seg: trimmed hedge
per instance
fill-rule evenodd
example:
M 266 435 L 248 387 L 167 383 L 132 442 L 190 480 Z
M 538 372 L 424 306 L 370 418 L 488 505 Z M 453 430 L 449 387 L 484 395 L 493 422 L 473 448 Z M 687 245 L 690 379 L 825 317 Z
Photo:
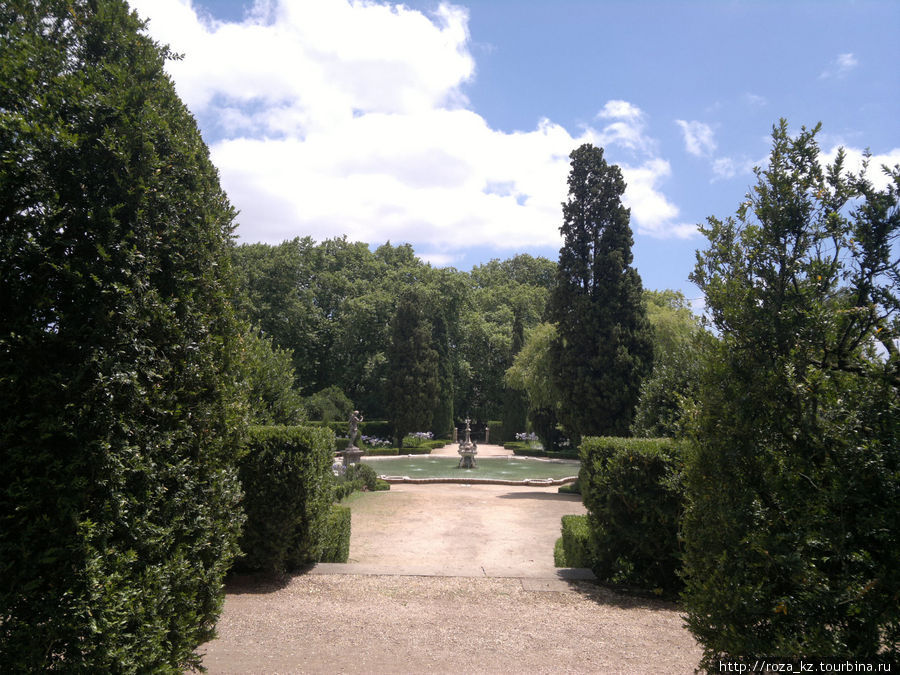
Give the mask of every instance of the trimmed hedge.
M 501 420 L 487 421 L 487 426 L 489 430 L 489 443 L 493 445 L 502 445 L 505 439 L 503 424 Z
M 393 456 L 399 454 L 399 450 L 395 447 L 381 447 L 377 448 L 365 448 L 365 454 L 369 456 Z
M 588 568 L 593 566 L 594 558 L 591 548 L 591 533 L 587 515 L 566 515 L 561 518 L 562 530 L 561 542 L 565 564 L 560 566 L 571 567 Z
M 333 563 L 346 563 L 349 557 L 349 550 L 351 531 L 351 510 L 347 507 L 336 505 L 332 505 L 328 515 L 321 546 L 319 561 Z
M 585 437 L 580 448 L 582 463 L 579 479 L 584 503 L 587 508 L 594 559 L 593 570 L 599 579 L 668 594 L 678 591 L 682 585 L 679 575 L 682 552 L 679 537 L 680 518 L 684 510 L 683 463 L 681 446 L 670 439 L 642 439 L 607 437 Z
M 516 456 L 531 457 L 544 457 L 554 459 L 580 459 L 579 450 L 551 451 L 531 448 L 529 442 L 525 441 L 515 441 L 506 443 L 502 446 L 506 449 L 512 450 Z
M 332 430 L 319 426 L 269 427 L 250 427 L 246 450 L 239 463 L 239 477 L 244 490 L 244 508 L 247 518 L 240 544 L 243 554 L 237 564 L 238 569 L 280 574 L 319 559 L 332 501 L 332 473 L 334 436 Z

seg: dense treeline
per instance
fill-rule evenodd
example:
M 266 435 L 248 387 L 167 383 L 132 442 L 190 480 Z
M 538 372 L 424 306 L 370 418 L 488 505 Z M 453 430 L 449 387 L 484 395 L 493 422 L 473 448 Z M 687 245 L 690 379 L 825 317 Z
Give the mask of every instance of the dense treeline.
M 469 415 L 480 420 L 501 419 L 507 395 L 503 378 L 512 361 L 516 330 L 522 335 L 541 321 L 557 264 L 547 259 L 522 254 L 503 261 L 493 260 L 466 273 L 452 268 L 436 269 L 418 259 L 411 246 L 386 243 L 372 250 L 367 244 L 340 238 L 317 243 L 307 237 L 286 241 L 278 245 L 254 244 L 238 246 L 232 251 L 241 289 L 235 303 L 241 312 L 275 347 L 291 352 L 296 388 L 308 399 L 330 388 L 336 388 L 370 419 L 391 417 L 391 392 L 398 396 L 401 388 L 389 385 L 402 379 L 391 359 L 400 298 L 413 294 L 435 361 L 436 386 L 421 381 L 418 386 L 438 393 L 429 396 L 431 411 L 424 428 L 406 430 L 446 434 L 453 420 Z

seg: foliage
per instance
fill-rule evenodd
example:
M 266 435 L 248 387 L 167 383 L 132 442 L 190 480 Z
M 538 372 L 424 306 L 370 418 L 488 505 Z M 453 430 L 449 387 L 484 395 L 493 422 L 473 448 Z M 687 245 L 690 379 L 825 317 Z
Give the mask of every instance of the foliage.
M 581 494 L 581 488 L 580 483 L 577 479 L 573 483 L 562 485 L 559 487 L 557 492 L 561 494 Z
M 346 563 L 349 558 L 349 553 L 351 533 L 351 508 L 334 504 L 330 508 L 322 540 L 319 562 L 334 563 Z
M 593 566 L 593 554 L 591 548 L 590 528 L 588 522 L 588 517 L 584 515 L 564 515 L 562 519 L 562 534 L 561 541 L 562 551 L 561 560 L 562 564 L 555 564 L 559 567 L 590 568 Z
M 374 491 L 385 488 L 379 486 L 379 480 L 374 468 L 367 464 L 357 463 L 348 465 L 342 474 L 336 477 L 334 484 L 334 500 L 339 501 L 357 491 Z
M 388 410 L 394 429 L 393 433 L 398 447 L 402 447 L 402 441 L 413 428 L 429 428 L 438 394 L 438 354 L 433 347 L 432 326 L 424 314 L 424 294 L 411 290 L 401 296 L 392 325 L 390 348 L 388 352 L 389 376 L 387 387 Z
M 260 335 L 255 331 L 246 331 L 241 342 L 243 349 L 241 358 L 247 390 L 245 395 L 248 401 L 250 422 L 257 425 L 291 425 L 303 422 L 306 416 L 306 410 L 303 399 L 294 387 L 294 373 L 290 353 L 273 345 L 272 339 Z
M 238 484 L 232 467 L 243 429 L 238 370 L 240 328 L 229 307 L 234 288 L 228 255 L 234 215 L 198 130 L 163 69 L 168 52 L 151 41 L 120 0 L 10 0 L 0 4 L 0 416 L 0 658 L 7 672 L 77 671 L 82 672 L 181 672 L 199 661 L 193 649 L 212 637 L 222 600 L 222 580 L 234 554 L 241 521 Z
M 347 421 L 354 408 L 353 402 L 335 384 L 315 392 L 305 400 L 306 409 L 310 418 L 316 420 L 327 422 L 338 421 Z
M 554 567 L 568 567 L 566 560 L 562 537 L 556 539 L 554 546 Z
M 511 366 L 506 372 L 505 381 L 508 387 L 525 392 L 528 402 L 528 416 L 544 448 L 554 450 L 561 437 L 557 428 L 559 408 L 559 399 L 553 380 L 553 363 L 551 359 L 551 348 L 557 337 L 555 324 L 543 323 L 529 331 L 522 349 L 518 352 Z
M 704 648 L 705 664 L 725 655 L 773 654 L 872 658 L 880 651 L 896 659 L 900 637 L 900 401 L 898 394 L 898 262 L 895 254 L 899 220 L 900 167 L 887 172 L 888 186 L 879 192 L 865 176 L 846 173 L 841 152 L 824 170 L 815 138 L 819 127 L 791 136 L 784 121 L 775 127 L 768 167 L 757 170 L 758 182 L 732 219 L 707 221 L 708 250 L 699 253 L 693 279 L 706 295 L 707 309 L 720 336 L 702 374 L 699 401 L 692 424 L 693 447 L 686 470 L 689 507 L 684 522 L 687 624 Z
M 682 293 L 670 290 L 660 291 L 644 290 L 644 296 L 648 318 L 653 328 L 654 343 L 653 371 L 642 383 L 632 431 L 636 436 L 651 437 L 676 436 L 681 432 L 684 409 L 695 399 L 699 381 L 703 347 L 713 338 L 701 328 L 698 318 L 693 315 Z
M 433 340 L 438 359 L 438 392 L 435 406 L 432 412 L 431 434 L 440 438 L 451 438 L 454 421 L 454 396 L 455 390 L 453 362 L 450 341 L 450 333 L 446 319 L 443 313 L 437 313 L 433 322 Z
M 504 378 L 503 409 L 502 420 L 504 433 L 497 436 L 497 442 L 502 442 L 513 439 L 513 435 L 516 431 L 526 428 L 528 408 L 528 399 L 524 392 L 507 384 Z M 525 329 L 521 314 L 517 311 L 514 316 L 512 331 L 512 338 L 510 350 L 510 365 L 525 344 Z
M 551 376 L 559 403 L 557 414 L 569 436 L 576 440 L 585 435 L 626 435 L 631 425 L 642 381 L 652 368 L 652 331 L 643 307 L 641 278 L 632 266 L 632 235 L 629 223 L 629 211 L 620 204 L 626 186 L 619 168 L 606 162 L 601 149 L 586 143 L 572 152 L 568 200 L 563 206 L 563 223 L 560 229 L 564 242 L 560 255 L 555 286 L 548 302 L 547 319 L 557 324 L 557 335 L 551 346 Z
M 670 593 L 680 588 L 679 572 L 682 553 L 678 535 L 681 516 L 684 508 L 684 490 L 682 482 L 682 459 L 680 446 L 670 439 L 637 439 L 606 437 L 587 437 L 580 447 L 582 465 L 579 478 L 584 503 L 588 511 L 594 572 L 600 580 L 634 586 L 653 591 Z
M 278 574 L 297 569 L 305 564 L 319 559 L 332 498 L 332 481 L 331 470 L 334 440 L 333 432 L 327 428 L 308 426 L 250 427 L 249 440 L 239 464 L 239 475 L 244 491 L 244 507 L 247 519 L 240 542 L 242 555 L 237 564 L 240 569 Z

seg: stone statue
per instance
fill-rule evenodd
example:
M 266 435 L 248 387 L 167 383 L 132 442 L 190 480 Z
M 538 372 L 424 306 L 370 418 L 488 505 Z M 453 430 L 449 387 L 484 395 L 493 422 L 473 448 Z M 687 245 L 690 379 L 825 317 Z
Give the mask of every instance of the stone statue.
M 359 434 L 359 430 L 358 426 L 364 419 L 358 410 L 353 410 L 349 418 L 349 430 L 348 428 L 349 443 L 348 448 L 356 448 L 356 439 Z

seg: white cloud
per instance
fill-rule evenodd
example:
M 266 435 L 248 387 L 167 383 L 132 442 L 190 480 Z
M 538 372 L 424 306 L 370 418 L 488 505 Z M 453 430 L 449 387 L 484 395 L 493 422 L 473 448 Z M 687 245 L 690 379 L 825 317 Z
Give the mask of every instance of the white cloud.
M 645 132 L 643 112 L 627 101 L 609 101 L 597 116 L 609 123 L 600 131 L 585 129 L 578 137 L 547 119 L 531 131 L 507 133 L 492 129 L 481 116 L 468 109 L 461 87 L 474 76 L 475 64 L 469 50 L 468 15 L 462 8 L 443 3 L 431 16 L 400 6 L 352 0 L 258 1 L 243 23 L 225 23 L 200 18 L 189 0 L 130 0 L 141 16 L 149 17 L 148 33 L 186 57 L 167 66 L 185 103 L 216 133 L 207 132 L 212 156 L 231 201 L 240 210 L 238 235 L 245 241 L 277 242 L 301 234 L 320 239 L 345 234 L 353 240 L 414 242 L 435 265 L 453 261 L 453 252 L 484 245 L 505 249 L 559 245 L 560 204 L 566 198 L 570 151 L 585 142 L 619 146 L 651 155 L 635 168 L 623 167 L 630 184 L 626 193 L 637 232 L 657 236 L 683 236 L 683 226 L 671 224 L 679 211 L 659 192 L 659 183 L 669 172 L 668 164 L 652 156 L 655 143 Z
M 764 107 L 768 105 L 768 101 L 766 97 L 749 92 L 746 92 L 742 97 L 745 103 L 751 106 L 756 107 Z
M 679 214 L 679 209 L 669 201 L 659 189 L 659 183 L 671 174 L 671 167 L 667 161 L 653 157 L 637 167 L 622 166 L 623 176 L 628 186 L 622 202 L 629 208 L 638 233 L 664 238 L 672 237 L 685 238 L 696 234 L 696 225 L 675 222 Z
M 886 166 L 890 168 L 900 165 L 900 148 L 895 148 L 887 152 L 870 156 L 866 176 L 876 189 L 883 190 L 887 187 L 890 181 L 881 167 Z M 862 149 L 843 146 L 845 155 L 844 166 L 846 171 L 856 173 L 861 172 L 866 153 Z M 827 152 L 820 153 L 819 162 L 824 166 L 835 161 L 840 146 L 835 145 Z
M 682 130 L 686 149 L 690 154 L 700 157 L 709 156 L 715 151 L 716 146 L 713 129 L 708 125 L 702 122 L 694 121 L 676 120 L 676 122 Z
M 820 75 L 818 79 L 842 78 L 847 75 L 860 64 L 853 53 L 843 53 L 838 55 Z

